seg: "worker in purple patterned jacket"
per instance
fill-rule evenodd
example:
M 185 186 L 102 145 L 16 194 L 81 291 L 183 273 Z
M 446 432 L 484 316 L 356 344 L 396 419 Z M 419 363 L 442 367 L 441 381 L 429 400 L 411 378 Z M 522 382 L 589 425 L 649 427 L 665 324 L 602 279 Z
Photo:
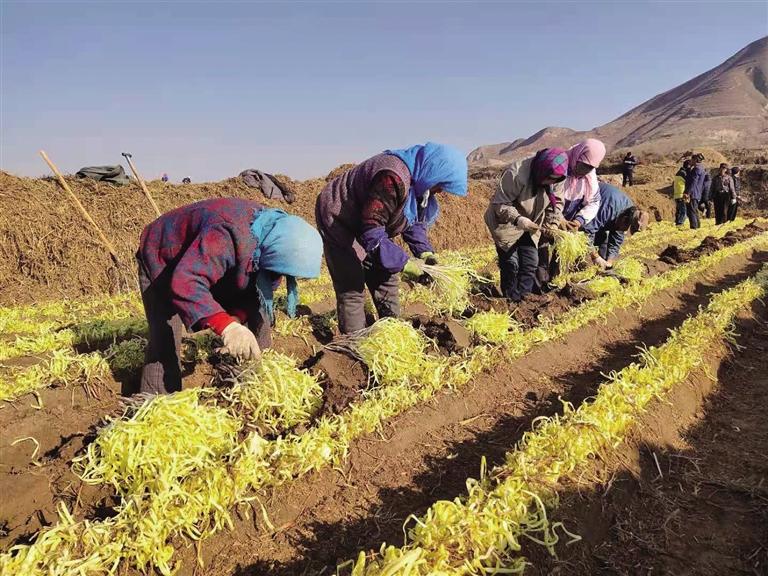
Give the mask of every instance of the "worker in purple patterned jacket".
M 400 311 L 398 287 L 400 271 L 412 278 L 422 276 L 423 263 L 435 263 L 434 249 L 427 236 L 427 228 L 437 220 L 439 212 L 437 194 L 444 192 L 462 197 L 467 195 L 467 163 L 464 154 L 452 147 L 428 142 L 405 149 L 386 151 L 367 160 L 329 182 L 316 200 L 316 221 L 323 240 L 325 257 L 335 289 L 340 332 L 347 334 L 365 328 L 365 287 L 370 290 L 379 317 L 398 316 Z M 393 240 L 400 235 L 416 258 L 410 258 Z
M 288 314 L 294 316 L 298 299 L 297 278 L 313 278 L 319 276 L 322 253 L 322 242 L 317 231 L 303 219 L 249 200 L 232 198 L 206 200 L 178 208 L 161 216 L 143 230 L 137 255 L 140 287 L 149 327 L 149 338 L 141 380 L 141 392 L 152 394 L 181 390 L 180 352 L 182 324 L 191 331 L 209 328 L 222 337 L 225 348 L 234 356 L 244 359 L 258 359 L 262 349 L 271 345 L 271 327 L 274 323 L 273 291 L 282 279 L 286 277 Z

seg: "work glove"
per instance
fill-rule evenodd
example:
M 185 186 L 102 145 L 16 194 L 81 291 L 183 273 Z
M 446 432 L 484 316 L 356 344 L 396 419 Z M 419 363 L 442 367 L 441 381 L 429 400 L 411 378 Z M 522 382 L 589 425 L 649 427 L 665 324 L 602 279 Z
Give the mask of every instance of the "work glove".
M 731 205 L 735 205 L 737 203 L 737 199 L 736 198 L 732 198 L 734 199 L 731 199 L 730 203 Z
M 593 257 L 593 260 L 594 264 L 598 266 L 601 270 L 605 270 L 612 267 L 612 265 L 607 261 L 598 255 L 596 253 Z
M 571 220 L 573 221 L 566 221 L 566 226 L 567 230 L 571 231 L 575 231 L 574 232 L 579 230 L 581 226 L 580 222 L 576 220 Z
M 426 264 L 431 265 L 438 265 L 438 260 L 436 256 L 433 252 L 423 252 L 419 255 L 419 259 L 423 260 Z
M 412 258 L 407 261 L 402 271 L 403 276 L 408 279 L 416 281 L 420 279 L 425 273 L 422 266 L 423 265 L 422 261 L 417 259 Z
M 247 360 L 252 359 L 259 359 L 261 355 L 261 351 L 258 343 L 256 337 L 250 329 L 236 322 L 232 322 L 223 331 L 221 335 L 223 340 L 224 346 L 229 353 L 235 357 Z
M 515 225 L 518 229 L 530 233 L 534 233 L 539 231 L 540 227 L 536 223 L 529 219 L 521 216 L 516 219 Z

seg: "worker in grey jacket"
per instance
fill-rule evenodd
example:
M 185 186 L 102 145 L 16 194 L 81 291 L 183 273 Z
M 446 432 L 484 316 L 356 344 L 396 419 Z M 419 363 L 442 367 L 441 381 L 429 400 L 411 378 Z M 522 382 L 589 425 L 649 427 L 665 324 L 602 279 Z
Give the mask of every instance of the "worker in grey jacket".
M 567 150 L 559 148 L 550 148 L 539 151 L 535 156 L 513 163 L 503 172 L 496 192 L 485 215 L 485 220 L 496 246 L 501 276 L 501 291 L 503 296 L 518 303 L 533 290 L 538 262 L 538 245 L 543 229 L 557 227 L 562 217 L 563 196 L 561 184 L 565 178 L 568 168 Z

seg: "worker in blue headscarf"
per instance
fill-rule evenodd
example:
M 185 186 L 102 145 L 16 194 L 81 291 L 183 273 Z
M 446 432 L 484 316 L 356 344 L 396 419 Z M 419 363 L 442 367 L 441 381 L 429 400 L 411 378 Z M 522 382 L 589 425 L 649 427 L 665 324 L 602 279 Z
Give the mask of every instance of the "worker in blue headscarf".
M 439 214 L 438 194 L 443 192 L 462 197 L 467 195 L 467 163 L 464 154 L 450 146 L 428 142 L 405 149 L 388 150 L 365 161 L 329 182 L 317 198 L 316 219 L 324 245 L 324 252 L 336 294 L 339 326 L 342 333 L 354 332 L 366 326 L 364 307 L 366 285 L 371 292 L 379 317 L 399 316 L 398 273 L 414 278 L 422 276 L 424 262 L 436 263 L 435 251 L 427 236 L 427 230 L 436 220 Z M 410 258 L 393 240 L 400 235 L 416 258 Z
M 318 232 L 303 219 L 249 200 L 233 198 L 203 200 L 164 214 L 144 229 L 137 254 L 140 287 L 149 327 L 149 337 L 141 380 L 141 392 L 152 394 L 181 390 L 181 370 L 179 356 L 182 323 L 190 331 L 209 328 L 222 337 L 225 348 L 234 356 L 245 359 L 258 359 L 262 349 L 271 345 L 271 327 L 274 323 L 274 289 L 285 276 L 287 288 L 287 314 L 295 315 L 298 298 L 297 279 L 319 277 L 322 253 L 322 242 Z

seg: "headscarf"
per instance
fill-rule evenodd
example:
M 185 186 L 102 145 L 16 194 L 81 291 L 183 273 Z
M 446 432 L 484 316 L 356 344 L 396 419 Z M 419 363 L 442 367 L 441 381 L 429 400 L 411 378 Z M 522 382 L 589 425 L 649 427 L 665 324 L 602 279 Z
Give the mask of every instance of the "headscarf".
M 433 195 L 429 193 L 429 189 L 440 184 L 445 192 L 461 197 L 467 196 L 468 191 L 467 184 L 468 170 L 465 155 L 454 147 L 430 142 L 423 145 L 416 145 L 406 149 L 388 150 L 385 153 L 398 157 L 405 163 L 411 174 L 411 183 L 403 213 L 410 225 L 419 220 L 419 207 L 423 210 L 422 220 L 428 225 L 433 224 L 439 213 L 439 205 Z
M 582 199 L 586 205 L 599 190 L 599 183 L 594 169 L 584 176 L 580 177 L 574 175 L 573 172 L 578 162 L 583 162 L 597 168 L 607 153 L 604 143 L 594 138 L 589 138 L 571 147 L 568 151 L 569 163 L 569 174 L 565 181 L 564 194 L 565 201 Z
M 537 152 L 532 164 L 532 173 L 534 184 L 540 186 L 543 180 L 549 178 L 560 178 L 567 175 L 569 163 L 568 152 L 562 148 L 547 148 Z
M 322 256 L 322 241 L 318 232 L 300 217 L 288 214 L 280 209 L 264 208 L 256 211 L 250 232 L 259 240 L 252 258 L 257 271 L 256 284 L 270 320 L 274 323 L 274 276 L 264 272 L 286 276 L 287 294 L 287 312 L 290 317 L 295 316 L 298 299 L 297 278 L 314 278 L 319 276 Z

